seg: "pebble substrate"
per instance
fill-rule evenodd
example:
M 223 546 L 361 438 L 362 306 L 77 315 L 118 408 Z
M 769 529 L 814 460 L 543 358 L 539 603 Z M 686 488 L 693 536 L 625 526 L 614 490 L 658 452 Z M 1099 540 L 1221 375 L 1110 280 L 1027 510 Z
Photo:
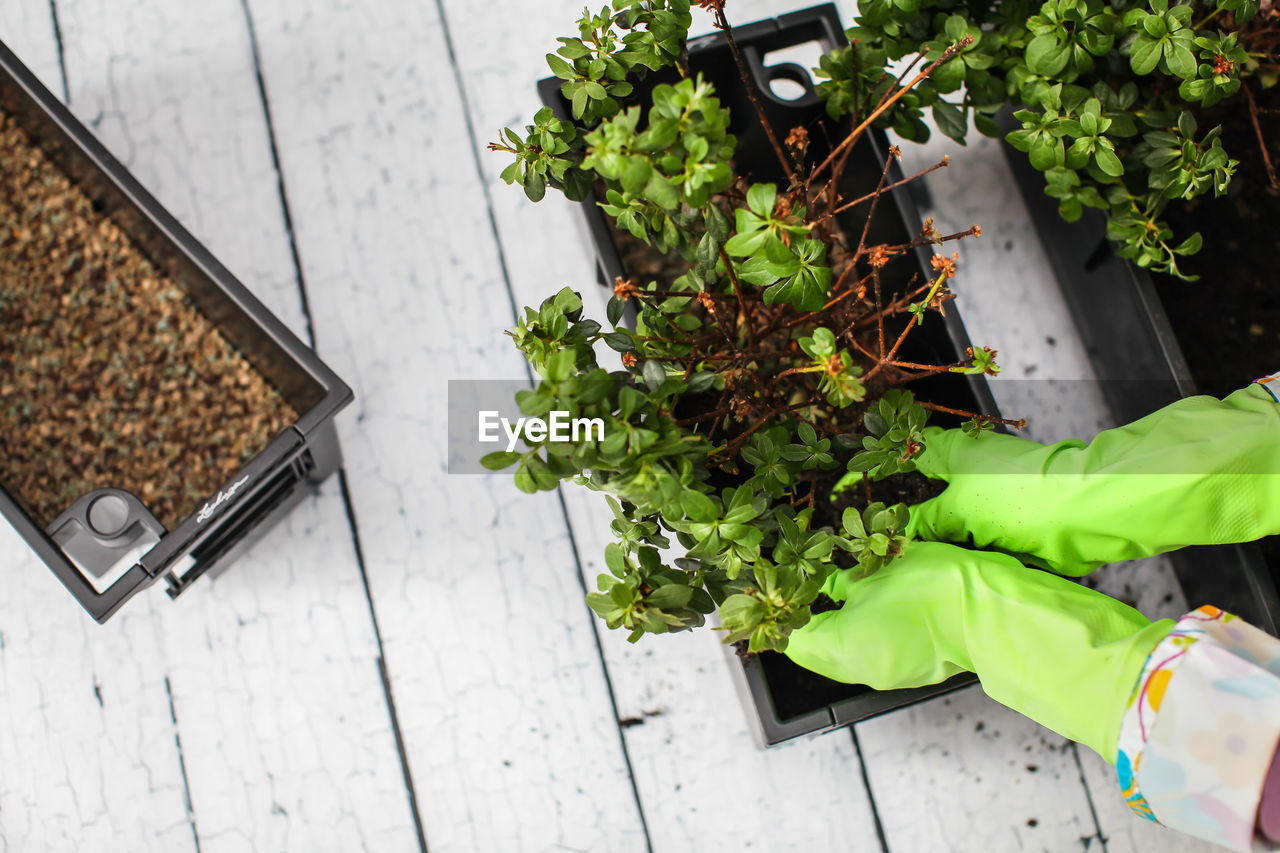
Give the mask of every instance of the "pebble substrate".
M 197 510 L 247 461 L 296 418 L 296 413 L 171 280 L 36 147 L 11 116 L 0 110 L 0 485 L 44 528 L 79 496 L 109 485 L 133 492 L 169 530 Z

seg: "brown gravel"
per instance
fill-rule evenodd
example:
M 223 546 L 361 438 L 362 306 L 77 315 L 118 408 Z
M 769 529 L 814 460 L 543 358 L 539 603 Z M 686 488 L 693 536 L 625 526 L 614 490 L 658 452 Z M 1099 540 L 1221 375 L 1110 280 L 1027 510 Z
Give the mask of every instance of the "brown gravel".
M 169 530 L 198 509 L 248 460 L 297 417 L 276 391 L 138 248 L 33 146 L 11 117 L 0 111 L 0 483 L 41 526 L 46 526 L 77 498 L 94 489 L 112 486 L 132 491 Z

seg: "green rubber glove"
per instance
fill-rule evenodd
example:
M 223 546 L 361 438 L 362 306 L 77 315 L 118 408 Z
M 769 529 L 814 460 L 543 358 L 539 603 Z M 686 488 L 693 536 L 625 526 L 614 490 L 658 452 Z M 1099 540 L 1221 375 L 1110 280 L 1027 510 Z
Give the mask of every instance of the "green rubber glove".
M 950 481 L 942 495 L 913 507 L 907 533 L 925 539 L 964 542 L 1008 552 L 1063 574 L 1082 575 L 1101 564 L 1150 556 L 1189 545 L 1243 542 L 1280 532 L 1280 407 L 1262 386 L 1255 383 L 1220 400 L 1205 395 L 1182 399 L 1127 426 L 1104 431 L 1087 444 L 1074 439 L 1046 445 L 1008 435 L 985 433 L 975 438 L 956 430 L 928 429 L 917 467 L 926 475 Z
M 840 609 L 819 614 L 791 635 L 785 654 L 795 663 L 835 680 L 888 689 L 934 684 L 962 671 L 975 671 L 989 697 L 1092 749 L 1114 764 L 1121 720 L 1129 694 L 1148 655 L 1173 626 L 1173 619 L 1152 623 L 1128 605 L 1060 577 L 1027 567 L 1008 555 L 973 551 L 939 542 L 911 542 L 889 566 L 866 578 L 852 581 L 852 571 L 839 572 L 827 585 L 828 596 L 845 602 Z

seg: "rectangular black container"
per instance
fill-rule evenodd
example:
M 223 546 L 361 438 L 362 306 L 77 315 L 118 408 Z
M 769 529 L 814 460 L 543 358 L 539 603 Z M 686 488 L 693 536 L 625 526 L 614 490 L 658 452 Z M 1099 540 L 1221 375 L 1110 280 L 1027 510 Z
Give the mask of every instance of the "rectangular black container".
M 969 673 L 926 687 L 887 691 L 832 681 L 795 665 L 782 654 L 768 653 L 736 658 L 735 677 L 760 741 L 767 746 L 840 727 L 977 682 Z M 844 138 L 851 127 L 832 124 L 814 90 L 809 70 L 795 63 L 763 64 L 766 54 L 816 41 L 825 53 L 847 42 L 835 5 L 826 4 L 734 28 L 734 35 L 773 128 L 782 133 L 801 125 L 810 131 L 810 157 L 820 161 L 833 144 Z M 737 137 L 736 170 L 756 181 L 786 181 L 742 84 L 723 34 L 711 34 L 688 42 L 690 69 L 712 81 L 722 104 L 731 109 L 731 132 Z M 949 363 L 959 361 L 970 343 L 958 311 L 951 304 L 945 318 L 933 318 L 909 339 L 902 356 L 917 362 Z M 956 408 L 999 415 L 985 377 L 948 374 L 914 384 L 926 399 Z M 884 194 L 868 237 L 869 243 L 904 242 L 919 231 L 922 221 L 905 187 Z M 882 134 L 868 134 L 856 145 L 847 168 L 848 185 L 841 188 L 848 198 L 875 190 L 888 155 L 888 146 Z M 605 215 L 590 197 L 581 205 L 597 255 L 599 283 L 610 286 L 624 271 Z M 556 77 L 538 82 L 541 99 L 564 119 L 569 114 Z M 785 100 L 771 91 L 770 82 L 782 78 L 803 88 L 800 97 Z M 914 269 L 930 278 L 929 248 L 917 249 Z M 641 99 L 658 83 L 673 81 L 668 77 L 649 78 L 636 88 Z M 903 179 L 895 161 L 890 170 L 889 183 Z M 911 265 L 905 258 L 897 262 L 901 269 Z
M 0 43 L 0 105 L 18 121 L 33 143 L 101 208 L 154 263 L 186 291 L 191 300 L 258 372 L 274 385 L 299 416 L 207 501 L 201 511 L 183 520 L 174 530 L 166 530 L 137 502 L 131 507 L 126 531 L 146 532 L 143 547 L 155 542 L 130 565 L 134 551 L 115 545 L 121 556 L 108 584 L 97 577 L 100 571 L 92 566 L 104 554 L 97 539 L 73 540 L 55 531 L 63 517 L 43 530 L 0 485 L 0 511 L 94 619 L 104 622 L 135 594 L 163 577 L 173 598 L 204 574 L 225 569 L 238 553 L 301 500 L 309 490 L 342 464 L 333 417 L 354 398 L 350 389 L 185 230 L 4 45 Z M 81 498 L 64 516 L 89 512 Z
M 1106 222 L 1103 212 L 1089 208 L 1078 222 L 1068 224 L 1058 215 L 1057 200 L 1044 194 L 1044 176 L 1031 166 L 1026 155 L 1005 144 L 1005 154 L 1112 413 L 1120 424 L 1134 421 L 1178 399 L 1197 393 L 1192 376 L 1149 273 L 1113 253 L 1105 236 Z M 1263 557 L 1254 542 L 1234 545 L 1186 547 L 1169 555 L 1190 607 L 1209 603 L 1231 612 L 1276 636 L 1280 625 L 1280 596 Z M 1021 126 L 1007 114 L 1002 119 L 1006 131 Z

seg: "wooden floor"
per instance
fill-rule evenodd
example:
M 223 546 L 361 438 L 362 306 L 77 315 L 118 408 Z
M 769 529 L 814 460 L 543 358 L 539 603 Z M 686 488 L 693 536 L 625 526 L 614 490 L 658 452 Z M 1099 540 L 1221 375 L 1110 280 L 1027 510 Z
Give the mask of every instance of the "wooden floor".
M 551 197 L 537 210 L 496 178 L 505 160 L 483 149 L 499 128 L 531 117 L 545 53 L 581 9 L 581 0 L 421 0 L 2 0 L 0 36 L 211 250 L 355 388 L 357 403 L 339 419 L 346 468 L 224 576 L 172 603 L 156 589 L 101 628 L 88 619 L 6 525 L 0 528 L 6 594 L 0 600 L 0 851 L 474 851 L 565 850 L 1148 851 L 1208 850 L 1130 816 L 1104 762 L 969 689 L 846 729 L 765 752 L 754 745 L 716 637 L 708 633 L 629 644 L 594 620 L 581 597 L 602 563 L 602 499 L 581 492 L 523 497 L 505 476 L 446 475 L 446 380 L 524 377 L 522 362 L 501 331 L 513 324 L 513 309 L 569 284 L 588 292 L 597 315 L 604 315 L 574 209 Z M 942 224 L 982 223 L 985 235 L 962 254 L 959 303 L 976 341 L 1000 348 L 1007 369 L 996 390 L 1007 410 L 1033 417 L 1036 437 L 1092 432 L 1107 421 L 1089 391 L 1083 357 L 994 143 L 906 149 L 919 163 L 949 151 L 956 166 L 931 176 L 932 209 Z M 1140 582 L 1148 615 L 1168 615 L 1166 572 L 1159 564 L 1112 570 L 1109 589 Z M 729 10 L 742 22 L 807 4 L 734 0 Z

